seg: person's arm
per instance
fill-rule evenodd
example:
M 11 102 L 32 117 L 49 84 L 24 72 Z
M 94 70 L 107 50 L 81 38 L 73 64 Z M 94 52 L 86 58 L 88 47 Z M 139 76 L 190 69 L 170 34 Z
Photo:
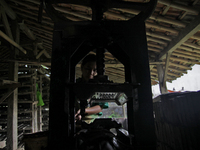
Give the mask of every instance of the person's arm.
M 85 109 L 85 114 L 90 115 L 94 114 L 99 113 L 102 111 L 102 107 L 101 109 L 100 105 L 96 105 Z M 80 108 L 75 115 L 76 119 L 77 120 L 81 120 L 82 116 L 80 114 Z
M 85 109 L 85 113 L 89 115 L 98 113 L 102 111 L 102 108 L 98 105 L 96 105 Z

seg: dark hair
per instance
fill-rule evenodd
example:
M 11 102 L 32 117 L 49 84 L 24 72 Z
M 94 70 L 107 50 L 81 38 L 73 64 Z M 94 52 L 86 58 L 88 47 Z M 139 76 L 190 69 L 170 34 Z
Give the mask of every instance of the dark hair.
M 83 60 L 81 66 L 83 66 L 88 62 L 96 62 L 96 55 L 92 54 L 90 54 L 86 56 Z

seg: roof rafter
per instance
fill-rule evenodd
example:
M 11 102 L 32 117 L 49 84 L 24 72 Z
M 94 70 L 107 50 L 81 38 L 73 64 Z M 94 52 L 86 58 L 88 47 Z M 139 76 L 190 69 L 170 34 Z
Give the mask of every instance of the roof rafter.
M 187 25 L 187 27 L 182 30 L 179 34 L 179 36 L 178 36 L 171 42 L 169 44 L 160 54 L 157 59 L 157 60 L 161 60 L 166 58 L 166 54 L 169 52 L 172 52 L 178 48 L 192 36 L 198 31 L 200 30 L 200 14 L 196 16 L 194 20 L 190 22 L 191 23 Z

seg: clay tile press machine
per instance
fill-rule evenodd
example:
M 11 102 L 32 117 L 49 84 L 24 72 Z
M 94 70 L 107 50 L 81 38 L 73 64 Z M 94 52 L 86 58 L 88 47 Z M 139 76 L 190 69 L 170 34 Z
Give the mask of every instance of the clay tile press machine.
M 123 148 L 123 143 L 119 144 L 119 139 L 112 137 L 114 144 L 119 149 L 149 149 L 156 149 L 156 139 L 154 125 L 152 97 L 151 88 L 151 84 L 147 46 L 145 26 L 145 21 L 153 12 L 157 4 L 157 0 L 151 0 L 145 3 L 140 3 L 118 0 L 41 0 L 39 20 L 41 21 L 41 14 L 43 7 L 54 22 L 53 44 L 52 53 L 50 94 L 49 123 L 48 149 L 59 150 L 72 150 L 81 148 L 80 143 L 77 142 L 77 134 L 74 115 L 75 113 L 74 105 L 76 96 L 81 100 L 90 98 L 95 92 L 108 93 L 106 92 L 123 93 L 125 98 L 119 101 L 115 98 L 109 97 L 119 104 L 123 104 L 127 102 L 128 135 L 125 139 L 124 143 L 127 147 Z M 93 81 L 85 84 L 75 83 L 75 68 L 82 58 L 86 56 L 91 51 L 95 50 L 97 57 L 97 75 Z M 92 21 L 71 21 L 56 12 L 52 4 L 61 3 L 83 5 L 92 8 Z M 104 51 L 110 52 L 115 57 L 124 65 L 125 73 L 125 83 L 111 83 L 104 74 Z M 126 21 L 103 20 L 103 13 L 112 8 L 125 8 L 129 9 L 134 8 L 141 10 L 139 14 Z M 85 127 L 90 128 L 90 132 L 97 126 L 102 125 L 104 129 L 119 128 L 119 124 L 111 119 L 96 119 L 94 123 Z M 87 137 L 91 144 L 93 141 Z M 81 149 L 92 149 L 90 147 Z M 93 135 L 88 133 L 88 136 Z

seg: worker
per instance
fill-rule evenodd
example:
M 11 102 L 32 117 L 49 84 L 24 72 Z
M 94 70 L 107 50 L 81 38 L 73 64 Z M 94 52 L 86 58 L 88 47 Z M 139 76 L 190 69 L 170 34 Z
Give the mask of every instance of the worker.
M 76 83 L 88 83 L 89 80 L 95 78 L 93 77 L 97 75 L 96 62 L 96 55 L 92 54 L 90 54 L 86 56 L 83 60 L 81 65 L 82 77 L 76 80 Z M 108 103 L 94 103 L 96 104 L 89 107 L 86 107 L 85 110 L 85 114 L 90 115 L 97 114 L 102 115 L 102 109 L 104 108 L 108 108 Z M 81 120 L 82 116 L 80 114 L 80 110 L 79 108 L 75 115 L 76 120 Z M 88 103 L 90 102 L 90 99 L 87 99 Z

